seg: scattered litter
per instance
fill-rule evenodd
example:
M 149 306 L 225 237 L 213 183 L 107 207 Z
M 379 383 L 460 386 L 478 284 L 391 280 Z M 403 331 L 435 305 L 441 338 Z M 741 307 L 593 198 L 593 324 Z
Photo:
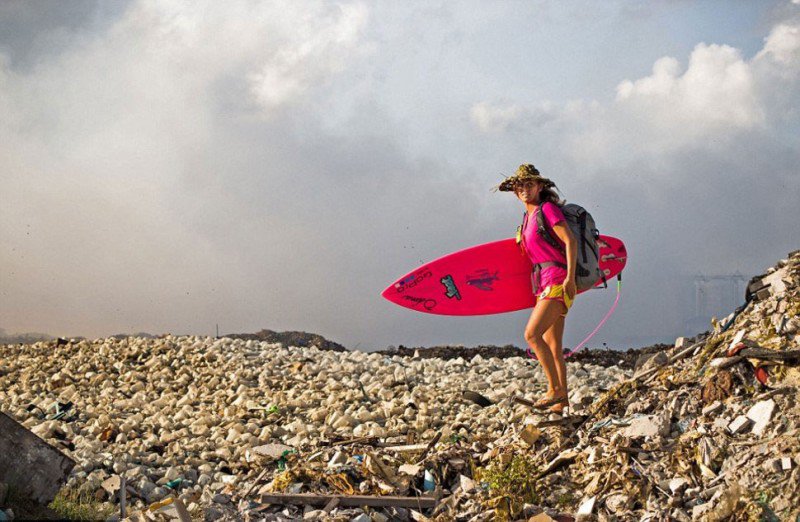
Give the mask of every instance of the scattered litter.
M 635 355 L 614 355 L 608 367 L 575 357 L 568 361 L 571 407 L 568 415 L 549 415 L 531 407 L 546 392 L 540 367 L 507 349 L 501 358 L 484 349 L 470 358 L 467 348 L 455 347 L 450 358 L 436 358 L 416 349 L 394 354 L 336 352 L 243 339 L 176 337 L 40 343 L 25 347 L 0 345 L 0 404 L 24 426 L 77 461 L 67 483 L 118 510 L 127 501 L 131 519 L 280 520 L 350 520 L 378 522 L 393 520 L 529 520 L 720 520 L 731 519 L 795 520 L 800 513 L 799 481 L 800 393 L 800 252 L 794 252 L 767 274 L 752 279 L 742 306 L 702 334 Z

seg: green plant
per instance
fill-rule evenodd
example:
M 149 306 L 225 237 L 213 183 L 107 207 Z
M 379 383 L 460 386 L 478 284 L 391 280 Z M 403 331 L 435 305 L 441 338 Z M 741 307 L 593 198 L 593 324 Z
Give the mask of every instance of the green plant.
M 556 500 L 557 505 L 563 508 L 571 506 L 575 500 L 575 496 L 568 492 L 559 495 Z
M 56 513 L 62 518 L 70 520 L 105 520 L 115 512 L 115 507 L 98 502 L 94 498 L 90 493 L 71 489 L 65 488 L 60 490 L 48 507 Z
M 492 498 L 491 503 L 497 512 L 501 520 L 516 517 L 525 503 L 540 503 L 540 497 L 536 489 L 536 478 L 540 469 L 529 455 L 519 454 L 513 456 L 508 464 L 504 466 L 502 460 L 495 460 L 487 467 L 480 471 L 480 480 L 488 484 Z

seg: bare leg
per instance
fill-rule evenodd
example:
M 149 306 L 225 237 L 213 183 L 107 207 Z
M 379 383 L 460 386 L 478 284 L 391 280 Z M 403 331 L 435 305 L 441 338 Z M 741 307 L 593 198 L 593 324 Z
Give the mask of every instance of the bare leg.
M 568 394 L 568 390 L 566 374 L 566 366 L 563 355 L 563 336 L 565 321 L 565 317 L 560 314 L 555 322 L 545 333 L 543 337 L 553 358 L 558 382 L 556 397 L 566 397 Z M 562 303 L 562 312 L 564 307 Z
M 539 300 L 535 306 L 525 330 L 525 339 L 536 355 L 541 364 L 548 382 L 549 389 L 548 395 L 552 397 L 564 394 L 561 388 L 555 362 L 551 351 L 543 336 L 546 331 L 558 320 L 563 311 L 563 303 L 552 300 Z

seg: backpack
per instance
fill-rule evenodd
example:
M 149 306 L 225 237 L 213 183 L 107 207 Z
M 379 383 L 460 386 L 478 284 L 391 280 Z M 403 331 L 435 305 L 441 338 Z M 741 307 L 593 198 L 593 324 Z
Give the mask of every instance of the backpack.
M 599 248 L 597 242 L 600 234 L 590 213 L 584 208 L 579 205 L 570 203 L 560 207 L 563 213 L 568 226 L 577 240 L 578 252 L 576 263 L 576 286 L 578 291 L 590 289 L 601 279 L 605 282 L 605 277 L 599 266 Z M 537 212 L 537 234 L 549 244 L 566 255 L 565 246 L 552 233 L 549 225 L 544 218 L 543 211 Z

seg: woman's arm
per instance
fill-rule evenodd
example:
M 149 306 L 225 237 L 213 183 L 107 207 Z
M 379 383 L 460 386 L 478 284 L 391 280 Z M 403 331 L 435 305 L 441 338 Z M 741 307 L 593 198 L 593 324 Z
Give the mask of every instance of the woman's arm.
M 566 246 L 567 269 L 567 276 L 564 282 L 565 289 L 572 299 L 575 297 L 576 289 L 575 279 L 577 258 L 577 241 L 573 234 L 565 222 L 561 221 L 552 228 L 558 237 Z

